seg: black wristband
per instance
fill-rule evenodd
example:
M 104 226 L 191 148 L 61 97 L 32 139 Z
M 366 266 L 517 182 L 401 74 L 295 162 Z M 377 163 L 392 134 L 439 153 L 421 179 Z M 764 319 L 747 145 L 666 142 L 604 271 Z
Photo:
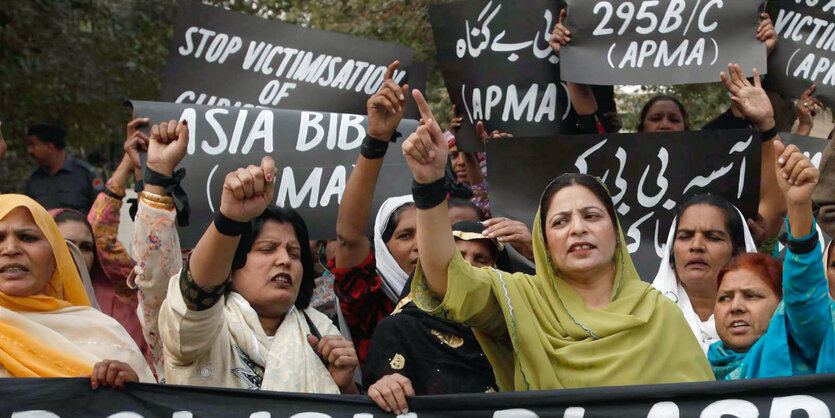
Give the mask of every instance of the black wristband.
M 102 192 L 114 199 L 121 201 L 125 196 L 120 196 L 108 188 L 106 186 Z
M 233 220 L 225 216 L 219 210 L 215 213 L 214 222 L 215 228 L 222 234 L 228 236 L 240 236 L 250 228 L 250 222 L 241 222 Z
M 375 139 L 369 136 L 366 136 L 363 141 L 361 147 L 361 155 L 367 159 L 379 159 L 384 157 L 389 146 L 389 142 L 387 142 Z
M 818 241 L 818 234 L 816 230 L 812 236 L 807 239 L 803 240 L 795 240 L 789 239 L 787 245 L 789 249 L 792 253 L 796 255 L 800 255 L 807 254 L 811 252 L 817 247 Z
M 185 176 L 185 169 L 181 168 L 173 172 L 171 177 L 157 172 L 145 165 L 143 171 L 143 176 L 144 184 L 155 185 L 165 188 L 166 194 L 171 195 L 174 201 L 175 207 L 177 211 L 177 222 L 179 226 L 189 226 L 190 205 L 187 194 L 180 184 Z
M 760 135 L 761 142 L 764 142 L 768 141 L 772 139 L 778 135 L 779 131 L 776 125 L 774 127 L 768 130 L 761 132 Z
M 426 210 L 436 207 L 447 199 L 446 177 L 443 177 L 433 183 L 421 184 L 414 180 L 412 186 L 412 195 L 417 209 Z

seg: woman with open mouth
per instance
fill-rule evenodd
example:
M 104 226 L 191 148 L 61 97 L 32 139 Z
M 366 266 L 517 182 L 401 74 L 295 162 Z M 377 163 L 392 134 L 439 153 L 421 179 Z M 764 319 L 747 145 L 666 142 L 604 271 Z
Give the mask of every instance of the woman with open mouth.
M 314 284 L 314 269 L 306 223 L 293 209 L 274 207 L 274 180 L 277 170 L 271 157 L 263 157 L 260 166 L 253 165 L 228 173 L 225 179 L 218 212 L 180 271 L 169 278 L 158 277 L 161 270 L 145 271 L 135 280 L 146 299 L 159 297 L 159 288 L 168 289 L 160 306 L 143 301 L 143 314 L 152 320 L 157 308 L 166 383 L 219 387 L 314 393 L 358 393 L 352 377 L 358 363 L 353 344 L 342 336 L 328 317 L 309 306 Z M 144 224 L 149 214 L 156 213 L 157 222 L 145 226 L 148 238 L 140 257 L 156 257 L 157 264 L 177 264 L 179 253 L 172 198 L 163 187 L 149 182 L 141 194 L 137 223 Z M 169 177 L 186 153 L 189 137 L 187 124 L 171 120 L 151 127 L 147 168 L 158 176 Z M 138 265 L 147 267 L 146 259 L 140 259 Z M 152 253 L 167 253 L 164 257 Z
M 789 237 L 786 255 L 781 268 L 780 262 L 769 256 L 761 254 L 744 254 L 735 258 L 718 276 L 719 283 L 715 311 L 717 332 L 722 340 L 710 346 L 708 357 L 717 379 L 728 380 L 788 376 L 818 373 L 832 373 L 835 369 L 835 304 L 829 295 L 829 289 L 822 261 L 823 255 L 814 221 L 812 195 L 820 176 L 819 170 L 793 144 L 786 148 L 777 140 L 774 148 L 779 157 L 776 167 L 778 182 L 787 202 L 788 210 L 787 228 Z
M 729 263 L 733 256 L 745 252 L 756 252 L 757 248 L 741 213 L 738 209 L 721 196 L 709 194 L 694 195 L 683 203 L 671 226 L 660 267 L 652 285 L 675 303 L 680 309 L 705 353 L 711 344 L 719 340 L 713 315 L 717 289 L 717 278 L 719 271 Z
M 0 336 L 0 377 L 90 377 L 93 390 L 100 386 L 120 388 L 128 381 L 157 382 L 133 339 L 116 320 L 92 308 L 72 256 L 56 223 L 42 206 L 27 196 L 8 194 L 0 196 Z
M 532 390 L 713 380 L 706 358 L 675 304 L 640 279 L 629 255 L 610 196 L 603 185 L 595 178 L 580 174 L 565 174 L 554 180 L 543 193 L 533 227 L 533 241 L 536 275 L 512 274 L 495 269 L 477 269 L 467 263 L 456 247 L 447 213 L 446 193 L 442 186 L 448 146 L 422 94 L 414 89 L 413 94 L 425 123 L 403 143 L 403 151 L 414 177 L 412 193 L 417 207 L 419 261 L 412 284 L 412 297 L 418 307 L 441 319 L 471 325 L 492 366 L 500 390 Z

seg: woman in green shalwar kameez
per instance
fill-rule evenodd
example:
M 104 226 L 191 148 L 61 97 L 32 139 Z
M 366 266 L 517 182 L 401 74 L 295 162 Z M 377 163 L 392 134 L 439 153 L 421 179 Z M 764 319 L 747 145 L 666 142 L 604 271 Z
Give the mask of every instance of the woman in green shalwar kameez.
M 500 390 L 529 390 L 702 381 L 714 379 L 707 359 L 677 306 L 639 277 L 626 248 L 611 199 L 604 186 L 592 177 L 575 174 L 563 175 L 552 182 L 543 195 L 532 231 L 537 275 L 511 274 L 490 268 L 474 268 L 466 262 L 456 248 L 447 214 L 448 210 L 441 185 L 447 148 L 422 95 L 413 91 L 425 123 L 403 143 L 403 150 L 414 176 L 413 195 L 418 206 L 417 233 L 420 260 L 412 286 L 412 296 L 419 307 L 438 317 L 472 326 L 493 368 Z

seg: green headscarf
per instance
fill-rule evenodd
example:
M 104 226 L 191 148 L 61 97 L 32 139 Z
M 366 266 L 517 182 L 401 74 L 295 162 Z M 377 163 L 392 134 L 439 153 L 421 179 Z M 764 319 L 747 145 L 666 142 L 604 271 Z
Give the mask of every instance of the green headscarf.
M 615 277 L 610 305 L 602 309 L 589 309 L 574 288 L 559 276 L 550 259 L 538 210 L 533 229 L 533 244 L 537 276 L 504 273 L 494 269 L 476 269 L 467 264 L 457 251 L 449 266 L 447 295 L 442 303 L 428 293 L 420 265 L 416 271 L 412 293 L 418 306 L 439 317 L 470 323 L 492 366 L 501 390 L 530 390 L 703 381 L 714 379 L 707 359 L 677 306 L 639 277 L 630 257 L 618 221 L 618 244 L 615 251 Z M 486 325 L 499 319 L 498 306 L 505 328 Z M 489 297 L 495 298 L 492 304 L 483 300 Z

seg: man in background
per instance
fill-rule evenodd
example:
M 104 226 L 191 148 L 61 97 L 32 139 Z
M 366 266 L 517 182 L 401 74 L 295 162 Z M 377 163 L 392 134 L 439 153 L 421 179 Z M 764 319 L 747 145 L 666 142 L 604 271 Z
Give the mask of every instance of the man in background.
M 72 208 L 86 214 L 92 205 L 98 193 L 103 190 L 103 181 L 97 172 L 86 162 L 72 158 L 66 151 L 66 133 L 61 127 L 44 124 L 40 124 L 28 127 L 26 141 L 27 151 L 39 166 L 31 175 L 26 184 L 25 194 L 33 198 L 47 209 L 62 208 Z

